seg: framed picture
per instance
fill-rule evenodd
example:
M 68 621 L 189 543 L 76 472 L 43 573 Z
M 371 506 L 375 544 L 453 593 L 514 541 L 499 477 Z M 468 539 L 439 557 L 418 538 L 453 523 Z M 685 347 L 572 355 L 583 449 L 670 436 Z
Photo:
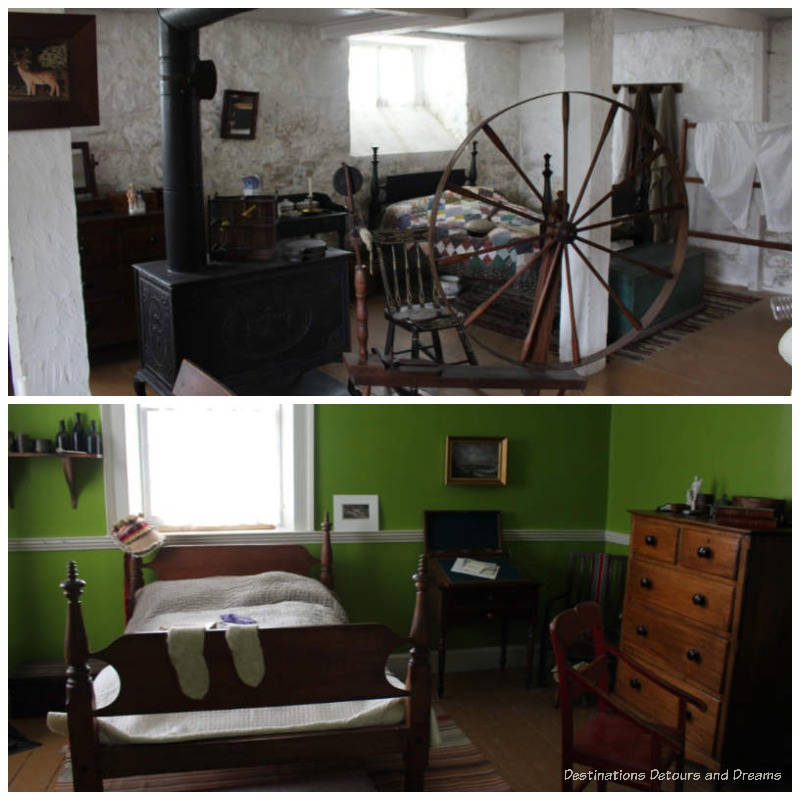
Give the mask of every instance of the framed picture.
M 378 495 L 333 495 L 333 508 L 334 516 L 333 527 L 334 531 L 379 531 L 378 506 Z
M 258 92 L 224 90 L 221 131 L 221 138 L 246 139 L 255 139 L 258 104 Z
M 9 43 L 8 130 L 39 129 L 94 125 L 99 124 L 95 17 L 90 15 L 31 13 L 8 13 Z
M 75 191 L 77 196 L 88 195 L 93 197 L 97 194 L 94 168 L 95 162 L 90 153 L 88 142 L 72 142 L 72 158 L 73 180 Z
M 446 485 L 505 485 L 507 477 L 507 437 L 462 437 L 448 436 L 446 454 Z

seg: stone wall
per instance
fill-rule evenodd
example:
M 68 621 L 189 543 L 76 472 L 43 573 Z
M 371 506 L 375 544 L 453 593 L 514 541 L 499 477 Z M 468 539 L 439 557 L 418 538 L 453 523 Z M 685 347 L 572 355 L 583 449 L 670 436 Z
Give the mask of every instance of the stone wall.
M 370 158 L 349 158 L 348 43 L 345 39 L 322 40 L 313 27 L 262 22 L 237 16 L 200 30 L 201 56 L 214 60 L 219 78 L 215 99 L 201 103 L 205 193 L 238 193 L 241 175 L 262 174 L 266 188 L 280 192 L 305 191 L 309 175 L 317 191 L 331 192 L 331 177 L 342 161 L 347 159 L 369 174 Z M 100 192 L 123 191 L 129 182 L 145 186 L 161 185 L 157 18 L 154 12 L 97 10 L 100 127 L 73 130 L 73 140 L 87 140 L 98 161 L 97 178 Z M 519 44 L 492 42 L 469 42 L 465 54 L 468 79 L 468 125 L 472 125 L 486 115 L 517 99 Z M 260 92 L 256 140 L 241 141 L 220 138 L 219 130 L 224 88 Z M 443 169 L 447 160 L 441 153 L 382 156 L 382 173 Z M 481 180 L 501 184 L 508 174 L 503 158 L 482 147 L 479 164 Z M 460 165 L 469 166 L 466 155 Z

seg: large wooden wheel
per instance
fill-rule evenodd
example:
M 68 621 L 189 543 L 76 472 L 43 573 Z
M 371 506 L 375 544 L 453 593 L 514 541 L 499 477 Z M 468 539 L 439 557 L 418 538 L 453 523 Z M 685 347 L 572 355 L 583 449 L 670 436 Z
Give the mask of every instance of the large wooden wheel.
M 528 271 L 537 270 L 532 282 L 530 322 L 520 350 L 519 362 L 570 370 L 606 356 L 633 340 L 654 321 L 675 287 L 685 256 L 688 222 L 688 207 L 683 178 L 676 158 L 658 132 L 631 108 L 612 99 L 586 92 L 563 92 L 544 94 L 516 103 L 486 118 L 470 132 L 453 155 L 443 173 L 432 204 L 429 243 L 435 278 L 448 266 L 487 253 L 534 243 L 534 250 L 511 277 L 478 306 L 468 312 L 464 323 L 476 339 L 474 325 L 488 309 L 509 291 L 519 291 L 519 281 Z M 655 295 L 644 313 L 635 314 L 614 291 L 596 263 L 613 254 L 607 244 L 592 240 L 593 232 L 630 220 L 655 219 L 657 215 L 670 219 L 674 249 L 671 265 L 667 268 L 616 251 L 615 257 L 646 271 L 657 284 Z M 436 255 L 435 238 L 441 197 L 445 189 L 516 214 L 540 226 L 538 235 L 520 235 L 505 243 L 462 254 L 443 256 Z M 451 170 L 470 143 L 484 135 L 520 180 L 524 202 L 542 211 L 521 211 L 519 207 L 483 197 L 450 181 Z M 616 339 L 593 349 L 579 339 L 578 305 L 574 291 L 576 270 L 586 270 L 630 323 L 630 329 Z M 516 158 L 495 131 L 499 129 L 520 130 L 511 118 L 522 114 L 537 120 L 555 115 L 561 126 L 543 128 L 541 137 L 528 137 L 529 141 L 556 149 L 560 144 L 561 158 L 556 157 L 557 185 L 564 187 L 551 196 L 548 177 L 530 176 L 523 157 Z M 610 152 L 612 126 L 617 118 L 627 114 L 639 131 L 652 138 L 654 148 L 633 165 L 620 183 L 597 189 L 597 161 Z M 614 217 L 610 212 L 610 200 L 624 187 L 637 179 L 656 162 L 670 173 L 674 186 L 675 201 L 658 208 L 640 210 Z M 595 119 L 605 118 L 598 138 L 587 153 L 585 142 L 570 141 L 570 112 L 575 116 L 593 114 Z M 554 336 L 554 323 L 559 305 L 565 305 L 567 319 L 561 321 L 560 329 L 570 340 L 563 348 Z M 570 181 L 570 163 L 584 163 L 590 158 L 580 183 Z M 580 186 L 571 197 L 569 186 Z M 565 303 L 560 304 L 563 280 Z M 583 158 L 575 158 L 579 146 Z

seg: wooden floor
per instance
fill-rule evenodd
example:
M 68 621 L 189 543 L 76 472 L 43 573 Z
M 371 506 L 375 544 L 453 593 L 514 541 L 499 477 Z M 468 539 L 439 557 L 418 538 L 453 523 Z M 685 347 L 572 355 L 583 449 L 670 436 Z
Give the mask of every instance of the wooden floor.
M 724 319 L 715 322 L 639 363 L 613 356 L 602 371 L 589 377 L 585 395 L 602 396 L 788 396 L 791 392 L 791 368 L 778 355 L 777 344 L 788 324 L 772 319 L 767 297 Z M 90 377 L 92 395 L 121 396 L 133 394 L 132 378 L 139 365 L 138 357 L 129 356 L 103 364 L 93 364 Z M 369 298 L 369 346 L 382 349 L 386 328 L 380 296 L 374 295 Z M 519 340 L 481 329 L 476 335 L 492 349 L 508 357 L 516 358 L 520 348 Z M 444 336 L 445 359 L 452 360 L 463 357 L 456 336 Z M 345 383 L 348 375 L 343 363 L 325 365 L 320 369 Z M 478 392 L 463 390 L 441 390 L 436 394 L 453 395 L 498 395 L 515 393 L 496 390 Z M 476 345 L 476 353 L 481 364 L 488 365 L 504 363 L 498 358 Z M 353 319 L 351 341 L 356 342 L 355 323 Z M 398 345 L 404 342 L 398 333 Z
M 517 791 L 560 791 L 560 711 L 553 706 L 553 689 L 525 690 L 523 670 L 510 669 L 504 672 L 492 671 L 447 674 L 446 695 L 441 704 L 471 740 L 492 762 L 501 776 Z M 9 757 L 9 791 L 50 791 L 61 768 L 64 739 L 48 731 L 43 720 L 16 720 L 11 723 L 32 740 L 43 742 L 41 747 Z M 691 789 L 708 790 L 714 787 L 708 782 L 704 781 Z M 609 789 L 625 788 L 612 785 Z

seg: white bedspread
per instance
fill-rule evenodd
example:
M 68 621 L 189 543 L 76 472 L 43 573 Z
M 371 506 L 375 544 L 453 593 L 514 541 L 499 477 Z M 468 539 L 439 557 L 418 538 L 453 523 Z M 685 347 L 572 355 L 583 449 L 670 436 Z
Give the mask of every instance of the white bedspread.
M 137 596 L 136 608 L 125 633 L 154 631 L 180 625 L 207 626 L 220 619 L 220 614 L 231 612 L 256 619 L 261 627 L 287 627 L 346 623 L 346 615 L 335 596 L 317 581 L 288 573 L 272 572 L 242 578 L 220 577 L 179 581 L 162 581 L 147 585 Z M 173 742 L 271 733 L 396 724 L 403 720 L 405 711 L 403 698 L 273 707 L 126 716 L 98 717 L 100 741 L 104 743 L 134 743 Z M 100 671 L 94 682 L 96 707 L 101 708 L 110 704 L 119 692 L 119 675 L 112 667 Z M 68 736 L 65 712 L 50 712 L 47 722 L 52 731 Z M 387 674 L 387 680 L 401 689 L 403 682 Z M 268 671 L 265 679 L 269 681 L 269 653 L 264 653 Z

